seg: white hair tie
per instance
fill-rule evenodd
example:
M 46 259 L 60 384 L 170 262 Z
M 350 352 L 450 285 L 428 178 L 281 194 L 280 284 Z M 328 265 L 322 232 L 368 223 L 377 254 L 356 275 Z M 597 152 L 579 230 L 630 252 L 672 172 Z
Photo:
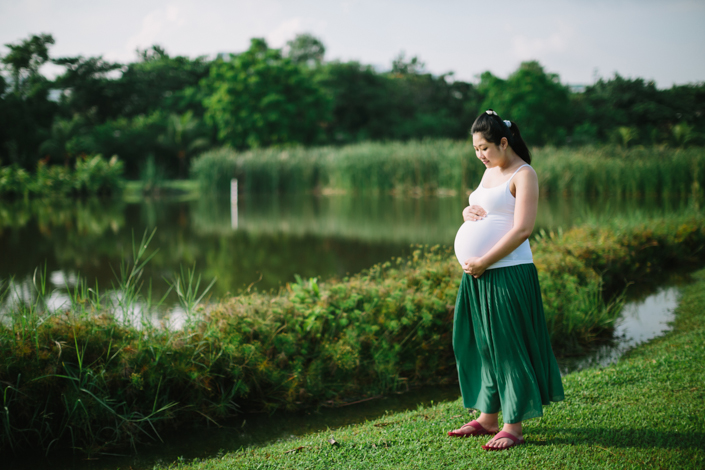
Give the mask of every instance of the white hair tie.
M 495 115 L 496 117 L 497 113 L 494 110 L 490 109 L 489 109 L 485 112 L 489 115 Z
M 511 121 L 507 120 L 505 120 L 503 121 L 508 128 L 511 128 Z

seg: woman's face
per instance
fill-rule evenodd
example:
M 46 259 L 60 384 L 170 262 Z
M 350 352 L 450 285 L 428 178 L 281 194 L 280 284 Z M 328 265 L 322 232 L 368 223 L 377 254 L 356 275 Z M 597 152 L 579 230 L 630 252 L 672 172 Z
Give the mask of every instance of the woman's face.
M 473 134 L 473 145 L 478 159 L 488 168 L 496 166 L 504 157 L 504 139 L 500 142 L 500 146 L 485 140 L 481 133 L 478 132 Z

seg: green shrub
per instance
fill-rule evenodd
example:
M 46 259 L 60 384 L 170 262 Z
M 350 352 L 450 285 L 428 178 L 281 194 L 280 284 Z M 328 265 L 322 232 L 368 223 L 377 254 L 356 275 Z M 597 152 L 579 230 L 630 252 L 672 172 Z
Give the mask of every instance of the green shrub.
M 30 174 L 20 167 L 16 165 L 11 165 L 13 166 L 0 167 L 0 196 L 19 196 L 28 193 L 31 179 Z
M 120 189 L 122 184 L 123 163 L 114 155 L 108 162 L 99 155 L 80 159 L 76 162 L 75 171 L 73 175 L 74 181 L 74 191 L 80 194 L 90 195 L 109 194 Z
M 5 167 L 0 167 L 0 196 L 11 197 L 16 197 L 24 195 L 37 197 L 46 196 L 62 196 L 107 195 L 120 191 L 123 183 L 123 164 L 114 156 L 109 160 L 103 159 L 101 155 L 77 159 L 74 170 L 63 166 L 48 166 L 40 161 L 35 174 L 29 174 L 24 170 L 15 166 Z

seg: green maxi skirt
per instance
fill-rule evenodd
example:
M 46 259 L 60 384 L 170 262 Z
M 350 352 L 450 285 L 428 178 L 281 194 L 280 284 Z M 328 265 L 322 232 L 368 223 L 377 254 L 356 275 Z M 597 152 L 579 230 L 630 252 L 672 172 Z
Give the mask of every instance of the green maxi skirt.
M 488 413 L 495 413 L 502 410 L 504 423 L 515 423 L 543 415 L 542 406 L 565 399 L 558 366 L 552 350 L 545 320 L 537 272 L 534 264 L 522 264 L 513 266 L 486 270 L 478 279 L 464 273 L 457 297 L 454 318 L 453 343 L 464 406 Z

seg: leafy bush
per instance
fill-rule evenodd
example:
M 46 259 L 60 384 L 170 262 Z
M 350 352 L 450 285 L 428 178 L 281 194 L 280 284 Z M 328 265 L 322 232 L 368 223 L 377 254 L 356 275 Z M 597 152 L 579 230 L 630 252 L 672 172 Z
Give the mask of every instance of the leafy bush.
M 32 177 L 28 172 L 16 165 L 11 165 L 13 166 L 0 167 L 0 195 L 11 196 L 18 196 L 28 193 L 29 189 L 29 184 Z
M 156 110 L 147 115 L 139 115 L 132 117 L 120 117 L 106 121 L 90 129 L 89 137 L 94 144 L 94 150 L 98 153 L 109 155 L 118 155 L 120 159 L 126 165 L 125 172 L 132 177 L 138 176 L 141 165 L 145 162 L 147 155 L 154 154 L 157 158 L 157 163 L 166 167 L 174 163 L 174 159 L 162 154 L 162 149 L 158 138 L 166 133 L 168 118 L 166 114 L 160 110 Z
M 74 176 L 74 191 L 80 194 L 92 195 L 103 194 L 108 194 L 120 188 L 122 183 L 123 164 L 115 155 L 108 162 L 99 155 L 88 158 L 80 159 L 76 162 Z
M 40 162 L 34 175 L 16 166 L 0 167 L 0 196 L 8 197 L 27 196 L 64 196 L 107 195 L 119 191 L 122 186 L 123 163 L 114 156 L 109 160 L 104 160 L 100 154 L 92 157 L 78 158 L 74 171 L 64 166 L 48 166 Z

